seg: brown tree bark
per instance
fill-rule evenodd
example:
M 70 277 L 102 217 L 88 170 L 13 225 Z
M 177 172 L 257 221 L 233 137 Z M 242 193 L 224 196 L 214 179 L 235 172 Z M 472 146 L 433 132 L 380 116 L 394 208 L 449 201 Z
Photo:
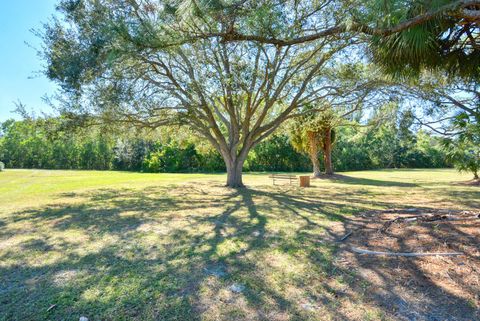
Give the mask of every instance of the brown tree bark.
M 220 150 L 222 156 L 226 165 L 227 173 L 227 181 L 226 186 L 233 188 L 242 188 L 246 186 L 243 183 L 243 166 L 250 150 L 251 150 L 253 144 L 245 142 L 243 147 L 239 151 L 235 146 L 231 146 L 229 151 L 228 147 Z
M 310 132 L 308 133 L 309 145 L 309 154 L 313 167 L 313 177 L 320 177 L 321 175 L 320 162 L 318 158 L 319 151 L 318 144 L 318 138 L 316 134 L 317 133 Z
M 333 175 L 334 173 L 332 161 L 332 132 L 331 128 L 327 128 L 325 134 L 323 148 L 323 153 L 325 169 L 325 174 L 328 175 Z
M 319 161 L 318 157 L 318 153 L 314 153 L 316 154 L 311 154 L 310 157 L 312 162 L 313 168 L 313 177 L 321 177 L 320 161 Z
M 227 169 L 227 181 L 226 186 L 234 188 L 239 188 L 244 187 L 242 176 L 243 172 L 243 168 L 244 160 L 242 160 L 237 158 L 233 160 L 230 159 L 225 161 Z

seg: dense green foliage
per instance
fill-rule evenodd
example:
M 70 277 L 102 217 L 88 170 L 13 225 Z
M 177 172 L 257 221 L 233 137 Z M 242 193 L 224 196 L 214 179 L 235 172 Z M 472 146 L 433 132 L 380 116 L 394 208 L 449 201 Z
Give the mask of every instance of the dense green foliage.
M 358 132 L 353 128 L 345 128 L 343 133 L 337 137 L 339 138 L 333 151 L 333 160 L 337 171 L 385 168 L 439 168 L 449 166 L 445 159 L 445 154 L 437 140 L 433 138 L 428 134 L 422 131 L 408 137 L 403 136 L 397 127 L 385 125 L 378 128 L 369 130 L 365 132 Z
M 457 169 L 462 172 L 471 172 L 475 179 L 479 179 L 480 163 L 480 149 L 479 145 L 472 142 L 468 141 L 451 140 L 446 142 L 448 152 L 448 156 L 454 164 Z
M 442 140 L 442 143 L 446 152 L 447 159 L 449 159 L 459 171 L 472 173 L 474 179 L 479 179 L 480 165 L 480 126 L 478 123 L 478 118 L 474 118 L 473 120 L 464 113 L 459 113 L 450 124 L 451 128 L 458 131 L 457 135 L 446 137 Z
M 0 137 L 0 160 L 4 162 L 8 168 L 83 169 L 143 171 L 148 172 L 212 172 L 225 171 L 225 165 L 220 154 L 212 149 L 202 147 L 197 138 L 192 136 L 179 141 L 144 134 L 130 135 L 123 133 L 109 135 L 98 129 L 50 135 L 42 120 L 8 121 L 2 124 L 2 137 Z M 378 126 L 360 127 L 340 127 L 333 153 L 333 162 L 336 169 L 341 171 L 383 168 L 431 168 L 447 166 L 444 155 L 436 139 L 421 131 L 415 133 L 407 128 L 402 128 L 402 122 L 390 122 Z M 280 132 L 255 147 L 250 153 L 245 164 L 245 171 L 311 171 L 311 162 L 307 156 L 296 151 L 292 145 L 288 136 Z
M 450 75 L 478 79 L 480 74 L 480 53 L 478 45 L 478 34 L 479 30 L 478 21 L 478 4 L 466 1 L 461 5 L 459 1 L 445 0 L 429 0 L 425 1 L 411 0 L 407 1 L 387 0 L 377 1 L 365 1 L 365 7 L 359 7 L 356 16 L 364 20 L 365 24 L 375 21 L 384 28 L 391 28 L 411 19 L 418 18 L 418 24 L 391 35 L 379 34 L 372 37 L 370 43 L 373 60 L 383 66 L 387 72 L 406 75 L 418 74 L 426 68 L 444 70 Z M 438 14 L 428 15 L 434 12 Z M 445 14 L 449 12 L 454 14 Z
M 110 169 L 113 151 L 106 136 L 100 133 L 94 135 L 90 134 L 72 134 L 58 133 L 54 136 L 50 135 L 43 120 L 35 121 L 27 120 L 25 121 L 8 121 L 2 124 L 2 129 L 3 135 L 0 146 L 0 156 L 5 163 L 7 167 L 32 168 L 73 169 Z
M 339 124 L 340 119 L 330 106 L 326 106 L 321 112 L 308 113 L 303 116 L 297 118 L 293 121 L 290 131 L 291 142 L 293 146 L 297 151 L 309 155 L 313 166 L 313 176 L 318 178 L 321 174 L 320 169 L 320 163 L 318 160 L 319 151 L 322 150 L 324 161 L 325 174 L 329 175 L 333 174 L 333 166 L 331 159 L 332 147 L 336 140 L 336 128 Z

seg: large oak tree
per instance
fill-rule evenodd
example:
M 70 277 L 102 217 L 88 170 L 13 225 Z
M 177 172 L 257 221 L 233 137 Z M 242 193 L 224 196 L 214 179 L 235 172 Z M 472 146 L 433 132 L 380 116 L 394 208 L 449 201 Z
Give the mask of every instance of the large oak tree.
M 302 107 L 339 92 L 322 73 L 343 59 L 351 61 L 359 56 L 349 49 L 353 45 L 366 40 L 358 34 L 374 37 L 385 37 L 429 22 L 444 14 L 452 16 L 474 8 L 465 1 L 443 3 L 431 10 L 421 10 L 393 22 L 375 18 L 375 1 L 367 1 L 355 10 L 349 1 L 241 0 L 62 0 L 58 6 L 60 17 L 45 25 L 43 36 L 45 41 L 44 54 L 47 64 L 47 75 L 60 84 L 62 91 L 63 113 L 80 120 L 97 119 L 114 123 L 126 123 L 155 128 L 167 124 L 187 125 L 211 143 L 224 158 L 228 172 L 227 185 L 233 187 L 242 186 L 242 167 L 250 149 L 276 130 L 287 119 L 298 116 Z M 349 56 L 340 56 L 348 50 Z
M 329 35 L 317 41 L 298 45 L 279 45 L 254 41 L 227 41 L 224 36 L 196 37 L 206 30 L 225 30 L 240 25 L 245 29 L 286 35 L 305 28 L 301 23 L 309 20 L 311 15 L 315 15 L 316 24 L 327 26 L 335 22 L 339 4 L 331 1 L 298 3 L 294 1 L 286 2 L 283 8 L 270 1 L 259 1 L 255 6 L 257 11 L 243 10 L 241 4 L 208 1 L 208 9 L 196 7 L 196 2 L 178 4 L 178 1 L 92 0 L 64 0 L 57 6 L 63 17 L 46 25 L 44 36 L 48 76 L 62 86 L 63 113 L 82 119 L 99 119 L 103 121 L 127 123 L 154 128 L 165 124 L 176 124 L 189 126 L 214 146 L 224 159 L 228 171 L 227 186 L 242 187 L 242 167 L 250 149 L 272 133 L 286 120 L 299 115 L 302 107 L 339 91 L 323 75 L 323 70 L 338 62 L 343 51 L 354 43 L 354 39 Z M 289 26 L 291 18 L 300 23 L 297 27 Z

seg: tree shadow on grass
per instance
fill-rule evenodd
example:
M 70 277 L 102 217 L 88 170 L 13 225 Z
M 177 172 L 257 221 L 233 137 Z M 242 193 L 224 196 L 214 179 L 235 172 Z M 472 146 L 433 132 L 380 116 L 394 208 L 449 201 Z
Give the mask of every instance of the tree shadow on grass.
M 455 200 L 455 201 L 471 208 L 480 208 L 480 188 L 476 187 L 467 187 L 462 190 L 447 190 L 445 193 L 445 198 L 448 200 Z
M 356 177 L 340 174 L 336 174 L 332 175 L 324 175 L 319 178 L 324 179 L 333 182 L 350 185 L 357 185 L 374 186 L 397 187 L 418 187 L 418 185 L 414 183 L 390 181 L 371 179 Z
M 17 212 L 5 218 L 3 227 L 10 232 L 1 236 L 0 241 L 9 243 L 8 247 L 0 247 L 0 320 L 76 320 L 83 315 L 92 320 L 240 320 L 305 320 L 309 319 L 362 320 L 367 318 L 396 317 L 381 297 L 367 294 L 373 286 L 369 279 L 354 272 L 355 268 L 342 266 L 336 263 L 338 230 L 330 228 L 332 223 L 350 228 L 352 223 L 346 215 L 367 210 L 372 202 L 357 195 L 347 195 L 349 202 L 338 203 L 331 200 L 319 200 L 314 191 L 292 190 L 285 192 L 264 188 L 231 190 L 219 187 L 185 185 L 178 187 L 149 188 L 141 191 L 110 189 L 67 195 L 80 201 L 69 205 L 59 204 Z M 444 293 L 443 302 L 465 306 L 469 303 L 450 293 Z M 391 276 L 379 270 L 385 289 L 394 282 Z M 401 300 L 401 294 L 390 288 L 391 300 Z M 425 301 L 433 308 L 434 296 Z M 232 290 L 232 285 L 241 285 L 239 292 Z M 389 206 L 385 202 L 376 202 L 377 206 Z

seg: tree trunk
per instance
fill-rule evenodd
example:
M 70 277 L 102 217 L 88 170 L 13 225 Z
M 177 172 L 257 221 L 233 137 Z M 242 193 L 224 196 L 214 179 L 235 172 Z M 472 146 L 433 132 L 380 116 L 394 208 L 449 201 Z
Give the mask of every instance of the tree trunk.
M 325 174 L 328 175 L 332 175 L 334 174 L 332 160 L 332 138 L 331 133 L 332 133 L 331 129 L 327 129 L 326 134 L 325 132 L 324 151 L 324 156 Z
M 478 172 L 476 171 L 473 172 L 474 176 L 474 180 L 478 180 L 479 178 Z
M 321 176 L 320 163 L 318 157 L 318 146 L 317 137 L 315 133 L 308 133 L 309 143 L 309 150 L 310 148 L 309 154 L 313 167 L 313 177 L 317 177 L 317 178 Z
M 243 181 L 242 178 L 243 170 L 243 166 L 245 159 L 236 158 L 232 160 L 231 159 L 227 160 L 225 160 L 227 171 L 227 181 L 226 186 L 234 188 L 239 188 L 244 187 Z
M 320 177 L 321 175 L 320 162 L 318 158 L 318 153 L 313 154 L 313 152 L 310 156 L 313 167 L 313 177 Z

